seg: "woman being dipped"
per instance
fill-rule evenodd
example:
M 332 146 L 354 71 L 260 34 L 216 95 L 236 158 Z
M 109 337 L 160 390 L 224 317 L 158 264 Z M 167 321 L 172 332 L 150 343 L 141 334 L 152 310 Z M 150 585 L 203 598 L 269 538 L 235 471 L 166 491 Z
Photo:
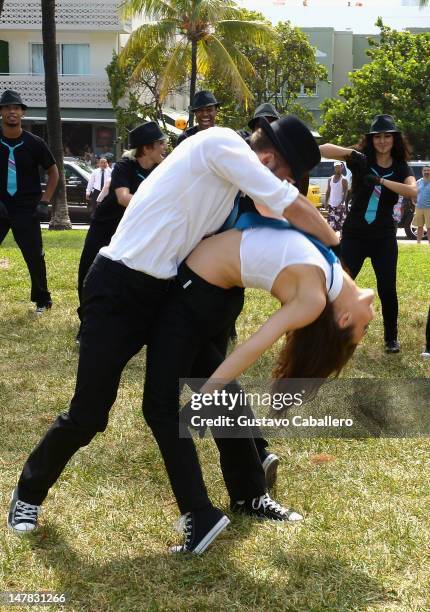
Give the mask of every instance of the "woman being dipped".
M 411 153 L 404 137 L 396 127 L 393 118 L 389 115 L 377 115 L 373 121 L 370 130 L 357 147 L 357 151 L 330 144 L 320 145 L 320 152 L 324 156 L 347 161 L 353 174 L 352 197 L 349 212 L 343 225 L 341 247 L 341 255 L 343 263 L 353 278 L 358 275 L 366 258 L 370 257 L 377 281 L 377 290 L 381 302 L 384 327 L 385 352 L 396 353 L 400 350 L 397 334 L 398 302 L 396 287 L 396 278 L 398 249 L 396 235 L 396 227 L 393 217 L 393 209 L 400 195 L 409 198 L 416 198 L 416 181 L 407 163 Z

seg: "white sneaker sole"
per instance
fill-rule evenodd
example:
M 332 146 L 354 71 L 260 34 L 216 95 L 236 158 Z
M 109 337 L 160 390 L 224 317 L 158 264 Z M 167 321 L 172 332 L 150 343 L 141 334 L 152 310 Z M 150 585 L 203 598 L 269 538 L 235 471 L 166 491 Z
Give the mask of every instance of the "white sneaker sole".
M 277 476 L 277 472 L 279 464 L 279 459 L 276 455 L 272 453 L 267 456 L 262 465 L 265 473 L 266 485 L 268 490 L 273 489 L 276 484 Z

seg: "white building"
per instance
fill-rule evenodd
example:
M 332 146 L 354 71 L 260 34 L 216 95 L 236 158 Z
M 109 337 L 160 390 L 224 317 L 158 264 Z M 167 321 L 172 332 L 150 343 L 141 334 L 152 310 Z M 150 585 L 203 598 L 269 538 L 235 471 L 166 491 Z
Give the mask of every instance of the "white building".
M 105 69 L 112 59 L 112 52 L 120 50 L 120 38 L 131 31 L 131 25 L 120 21 L 118 14 L 119 0 L 58 0 L 56 17 L 60 99 L 64 146 L 67 153 L 74 155 L 82 154 L 87 145 L 97 154 L 115 152 L 116 135 L 114 111 L 107 97 L 109 85 Z M 0 92 L 10 88 L 18 91 L 29 108 L 26 113 L 26 128 L 46 138 L 46 104 L 44 86 L 40 0 L 5 0 L 0 26 Z

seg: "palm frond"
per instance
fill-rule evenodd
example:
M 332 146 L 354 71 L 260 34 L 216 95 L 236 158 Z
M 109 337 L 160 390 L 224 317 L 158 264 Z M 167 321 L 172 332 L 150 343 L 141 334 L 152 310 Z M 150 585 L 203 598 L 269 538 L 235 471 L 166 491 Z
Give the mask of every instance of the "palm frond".
M 232 57 L 228 52 L 226 48 L 217 37 L 211 35 L 199 42 L 199 46 L 201 45 L 205 47 L 206 55 L 206 63 L 208 68 L 214 69 L 221 78 L 225 80 L 232 89 L 235 96 L 240 100 L 244 102 L 246 109 L 253 97 L 248 87 Z M 203 58 L 203 51 L 200 56 Z M 203 62 L 201 67 L 204 68 Z
M 132 57 L 137 53 L 143 53 L 142 49 L 146 49 L 151 46 L 155 46 L 161 43 L 166 45 L 175 40 L 177 29 L 177 22 L 174 20 L 166 20 L 144 24 L 132 32 L 125 46 L 119 55 L 120 65 L 124 65 L 125 61 Z
M 223 40 L 222 43 L 229 54 L 232 58 L 238 69 L 241 75 L 245 77 L 251 77 L 255 75 L 255 71 L 254 67 L 248 58 L 242 52 L 232 45 Z
M 167 94 L 176 86 L 182 84 L 185 80 L 190 68 L 190 47 L 186 37 L 177 42 L 176 46 L 171 52 L 169 59 L 163 73 L 160 85 L 160 98 L 162 102 Z
M 227 20 L 217 22 L 217 35 L 228 40 L 233 40 L 238 43 L 249 44 L 261 44 L 279 41 L 278 33 L 269 25 L 261 22 L 253 21 Z
M 153 18 L 157 19 L 162 17 L 170 19 L 176 17 L 178 13 L 175 6 L 175 2 L 171 0 L 124 0 L 119 7 L 119 12 L 122 18 L 126 20 L 143 13 L 149 18 Z
M 165 48 L 164 43 L 159 43 L 158 45 L 152 46 L 148 52 L 144 54 L 142 58 L 138 63 L 134 69 L 131 75 L 131 82 L 137 82 L 141 79 L 142 75 L 145 71 L 149 70 L 160 71 L 160 54 L 165 52 Z
M 240 13 L 240 9 L 239 8 L 234 0 L 195 0 L 193 3 L 193 9 L 190 14 L 190 18 L 196 20 L 203 20 L 209 23 L 215 24 L 220 20 L 238 17 Z

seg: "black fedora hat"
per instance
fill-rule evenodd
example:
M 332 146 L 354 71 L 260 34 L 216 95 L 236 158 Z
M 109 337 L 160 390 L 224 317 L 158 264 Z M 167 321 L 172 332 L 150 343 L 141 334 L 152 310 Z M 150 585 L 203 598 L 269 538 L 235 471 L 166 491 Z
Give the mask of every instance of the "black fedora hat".
M 216 99 L 214 95 L 211 91 L 203 90 L 196 93 L 193 99 L 192 103 L 189 107 L 189 111 L 193 111 L 210 106 L 218 106 L 221 104 Z
M 258 119 L 262 117 L 271 118 L 275 120 L 281 118 L 278 112 L 272 104 L 268 103 L 263 103 L 257 107 L 254 113 L 253 117 L 248 123 L 248 125 L 251 130 L 254 129 L 255 124 L 258 120 Z
M 317 143 L 311 132 L 303 122 L 292 114 L 281 118 L 271 123 L 264 117 L 260 117 L 260 127 L 270 139 L 275 147 L 291 168 L 296 184 L 299 185 L 302 176 L 310 171 L 321 159 L 320 151 Z
M 381 114 L 375 116 L 370 127 L 368 134 L 373 134 L 385 132 L 390 133 L 398 133 L 401 131 L 397 129 L 393 117 L 390 115 L 385 114 Z
M 129 132 L 129 144 L 130 148 L 134 149 L 140 146 L 153 143 L 153 142 L 166 139 L 166 135 L 162 132 L 157 122 L 153 121 L 149 121 L 142 124 L 135 128 Z
M 23 102 L 19 93 L 13 90 L 5 90 L 2 95 L 0 99 L 0 107 L 8 105 L 20 105 L 24 111 L 28 108 Z

